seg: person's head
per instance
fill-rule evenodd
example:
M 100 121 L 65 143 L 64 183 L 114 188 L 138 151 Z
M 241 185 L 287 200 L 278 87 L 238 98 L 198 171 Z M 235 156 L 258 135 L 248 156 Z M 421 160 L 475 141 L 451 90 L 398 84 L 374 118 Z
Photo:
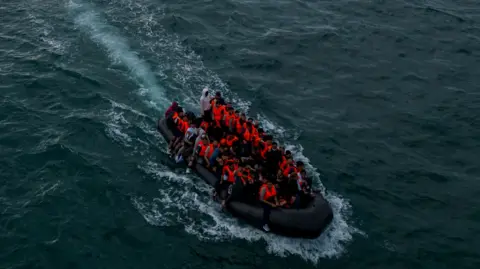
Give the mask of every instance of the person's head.
M 190 127 L 192 128 L 196 128 L 197 126 L 195 121 L 193 121 L 192 123 L 191 121 Z
M 252 129 L 252 123 L 248 121 L 246 123 L 247 128 L 250 130 Z
M 301 169 L 300 174 L 302 177 L 303 178 L 307 177 L 306 176 L 306 170 L 302 170 Z
M 219 91 L 218 90 L 215 94 L 215 98 L 219 99 L 220 97 L 221 99 L 221 92 Z
M 234 168 L 235 162 L 232 160 L 230 160 L 228 164 L 228 165 L 232 170 Z
M 187 115 L 186 115 L 182 113 L 182 119 L 183 121 L 187 121 L 188 123 L 188 119 Z
M 241 120 L 244 120 L 245 122 L 246 118 L 246 114 L 245 113 L 241 113 L 241 117 L 240 115 Z
M 272 181 L 268 180 L 266 183 L 269 188 L 271 188 L 273 185 Z
M 204 143 L 207 143 L 208 141 L 207 137 L 204 133 L 201 138 Z
M 227 146 L 223 146 L 222 149 L 223 152 L 227 152 L 229 148 Z
M 304 170 L 305 166 L 303 162 L 302 161 L 298 161 L 298 162 L 296 163 L 297 169 L 301 170 L 299 171 Z
M 180 106 L 177 110 L 178 116 L 182 118 L 183 118 L 184 114 L 183 110 Z
M 247 121 L 252 124 L 253 124 L 253 118 L 248 118 L 248 120 Z
M 292 157 L 288 157 L 287 160 L 287 164 L 291 164 L 289 165 L 293 164 L 293 158 Z
M 209 93 L 209 91 L 208 87 L 205 87 L 202 91 L 203 96 L 207 97 Z
M 288 158 L 292 156 L 292 154 L 290 150 L 286 150 L 285 153 L 285 157 Z
M 213 146 L 216 147 L 217 147 L 218 143 L 218 141 L 216 140 L 213 141 Z
M 240 111 L 239 110 L 235 110 L 234 113 L 237 117 L 238 116 L 240 115 Z
M 272 147 L 273 150 L 277 150 L 278 148 L 277 149 L 278 144 L 276 142 L 272 142 L 274 143 L 271 143 Z
M 285 147 L 283 146 L 279 146 L 279 149 L 282 153 L 283 155 L 285 152 Z
M 178 102 L 174 101 L 173 101 L 171 106 L 174 110 L 175 109 L 178 107 Z

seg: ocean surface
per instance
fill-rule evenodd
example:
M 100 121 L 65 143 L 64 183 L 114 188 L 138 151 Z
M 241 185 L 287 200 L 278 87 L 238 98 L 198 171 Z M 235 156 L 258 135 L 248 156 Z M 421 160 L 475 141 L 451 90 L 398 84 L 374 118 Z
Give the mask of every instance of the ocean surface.
M 340 0 L 336 1 L 280 0 L 0 0 L 0 268 L 116 268 L 262 268 L 449 269 L 480 268 L 480 2 L 444 0 Z M 200 178 L 168 164 L 165 141 L 155 130 L 156 121 L 174 99 L 193 111 L 197 110 L 201 89 L 207 86 L 220 92 L 256 119 L 308 165 L 308 170 L 331 204 L 335 215 L 332 225 L 316 240 L 292 239 L 263 233 L 224 213 L 210 198 L 210 189 Z

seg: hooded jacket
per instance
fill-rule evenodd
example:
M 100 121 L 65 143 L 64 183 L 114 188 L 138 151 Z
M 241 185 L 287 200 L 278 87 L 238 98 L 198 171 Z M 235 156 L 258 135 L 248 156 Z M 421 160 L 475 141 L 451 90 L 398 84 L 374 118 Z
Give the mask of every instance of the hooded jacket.
M 167 110 L 165 113 L 165 117 L 167 118 L 169 114 L 175 111 L 178 107 L 178 103 L 175 101 L 173 102 L 172 103 L 172 104 Z
M 202 95 L 200 99 L 201 114 L 202 112 L 202 115 L 204 111 L 211 109 L 211 105 L 210 102 L 213 97 L 209 95 L 209 90 L 208 88 L 204 88 L 202 91 Z

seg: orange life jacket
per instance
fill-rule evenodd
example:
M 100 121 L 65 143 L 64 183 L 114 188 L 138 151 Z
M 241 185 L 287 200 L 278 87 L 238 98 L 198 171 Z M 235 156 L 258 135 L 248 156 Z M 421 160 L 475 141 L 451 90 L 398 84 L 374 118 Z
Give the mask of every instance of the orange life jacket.
M 261 152 L 261 154 L 260 152 L 261 157 L 265 159 L 266 157 L 266 153 L 270 150 L 272 146 L 271 145 L 267 145 L 266 141 L 265 143 L 264 141 L 264 147 Z
M 241 122 L 242 122 L 240 118 L 238 118 L 235 124 L 236 131 L 238 134 L 242 134 L 241 133 L 243 129 L 243 126 Z
M 265 189 L 265 193 L 263 199 L 265 201 L 267 201 L 272 198 L 276 196 L 277 195 L 276 190 L 276 189 L 273 185 L 271 189 L 269 189 L 267 184 L 263 184 L 260 190 L 259 194 L 261 193 L 263 189 Z
M 234 116 L 234 113 L 232 112 L 227 112 L 226 114 L 225 112 L 224 119 L 224 125 L 228 127 L 230 127 L 230 118 L 231 120 Z
M 208 153 L 206 157 L 209 159 L 210 159 L 213 154 L 213 153 L 215 149 L 214 145 L 213 144 L 212 142 L 207 148 L 206 146 L 205 152 L 208 147 L 209 149 Z
M 253 181 L 253 176 L 251 175 L 250 170 L 246 169 L 244 169 L 243 172 L 239 173 L 237 173 L 237 176 L 240 177 L 244 185 L 248 183 L 246 182 L 253 183 L 254 179 Z M 246 181 L 245 178 L 242 176 L 244 175 L 248 176 L 247 177 Z
M 200 157 L 203 157 L 205 154 L 206 148 L 207 150 L 207 145 L 204 144 L 203 141 L 200 141 L 198 145 L 199 146 L 201 147 L 199 154 Z
M 260 138 L 258 135 L 252 135 L 252 142 L 254 147 L 257 148 L 260 144 L 261 139 Z
M 230 147 L 237 141 L 238 141 L 238 138 L 237 137 L 233 135 L 229 135 L 228 137 L 227 135 L 226 144 L 226 145 Z
M 178 112 L 174 112 L 173 117 L 172 115 L 172 119 L 173 119 L 176 124 L 178 120 L 181 120 L 178 114 Z
M 221 105 L 215 105 L 212 110 L 213 110 L 214 118 L 214 120 L 220 122 L 222 119 L 223 115 L 225 111 L 225 106 Z
M 254 127 L 252 123 L 252 135 L 258 135 L 258 131 L 256 127 L 255 126 Z
M 224 138 L 223 137 L 220 141 L 220 145 L 223 146 L 227 145 L 227 140 Z
M 209 127 L 209 123 L 205 121 L 202 121 L 201 125 L 200 123 L 200 128 L 201 128 L 206 131 L 207 131 L 208 127 Z
M 287 175 L 289 175 L 292 168 L 293 168 L 294 171 L 293 172 L 297 173 L 297 171 L 296 167 L 292 165 L 286 164 L 282 170 L 284 176 L 287 177 L 289 176 Z
M 244 140 L 248 141 L 250 142 L 252 138 L 252 135 L 250 131 L 246 128 L 245 127 L 245 131 L 243 135 Z
M 285 156 L 283 154 L 282 156 L 282 162 L 281 160 L 279 166 L 283 171 L 283 167 L 287 164 L 287 160 Z
M 178 128 L 182 133 L 186 133 L 186 132 L 189 127 L 189 125 L 187 121 L 181 120 L 178 123 Z
M 222 176 L 227 175 L 227 181 L 233 183 L 235 182 L 235 178 L 234 171 L 230 170 L 229 166 L 224 166 L 223 169 Z

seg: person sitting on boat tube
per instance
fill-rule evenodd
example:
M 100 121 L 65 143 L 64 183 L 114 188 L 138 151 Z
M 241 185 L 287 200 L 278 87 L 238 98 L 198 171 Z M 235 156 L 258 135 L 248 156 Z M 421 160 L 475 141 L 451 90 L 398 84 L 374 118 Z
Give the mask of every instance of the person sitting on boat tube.
M 179 163 L 183 160 L 183 156 L 184 154 L 188 155 L 192 155 L 189 152 L 193 151 L 193 146 L 198 134 L 198 130 L 196 126 L 197 124 L 194 122 L 192 122 L 189 127 L 185 133 L 183 141 L 173 150 L 173 153 L 175 157 L 176 162 Z
M 270 231 L 269 222 L 270 222 L 269 217 L 270 217 L 271 209 L 276 207 L 280 204 L 279 203 L 277 196 L 276 188 L 275 187 L 271 181 L 267 181 L 267 183 L 261 186 L 259 193 L 259 199 L 262 203 L 263 207 L 263 217 L 262 222 L 263 220 L 263 226 L 262 227 L 266 232 Z
M 217 194 L 220 194 L 222 190 L 227 190 L 227 195 L 228 197 L 231 193 L 231 185 L 235 183 L 235 161 L 231 160 L 229 160 L 226 165 L 224 165 L 221 178 L 220 177 L 218 188 L 216 191 Z M 225 202 L 226 199 L 222 201 L 222 206 L 225 207 L 226 201 Z
M 215 140 L 213 142 L 208 145 L 203 156 L 204 160 L 205 167 L 210 168 L 210 160 L 213 156 L 214 152 L 217 151 L 218 147 L 218 142 L 219 141 Z M 216 159 L 216 156 L 215 157 Z
M 201 137 L 201 141 L 199 142 L 197 146 L 194 150 L 194 154 L 191 155 L 189 161 L 188 166 L 192 167 L 198 160 L 200 160 L 199 164 L 203 164 L 204 158 L 203 159 L 206 150 L 210 143 L 208 136 L 205 134 L 204 133 Z
M 176 112 L 174 112 L 171 119 L 173 125 L 171 129 L 174 137 L 173 138 L 170 142 L 169 145 L 169 150 L 171 151 L 174 147 L 181 139 L 182 138 L 184 133 L 183 134 L 182 130 L 184 126 L 184 122 L 183 118 L 185 118 L 184 115 L 182 107 L 178 107 Z

